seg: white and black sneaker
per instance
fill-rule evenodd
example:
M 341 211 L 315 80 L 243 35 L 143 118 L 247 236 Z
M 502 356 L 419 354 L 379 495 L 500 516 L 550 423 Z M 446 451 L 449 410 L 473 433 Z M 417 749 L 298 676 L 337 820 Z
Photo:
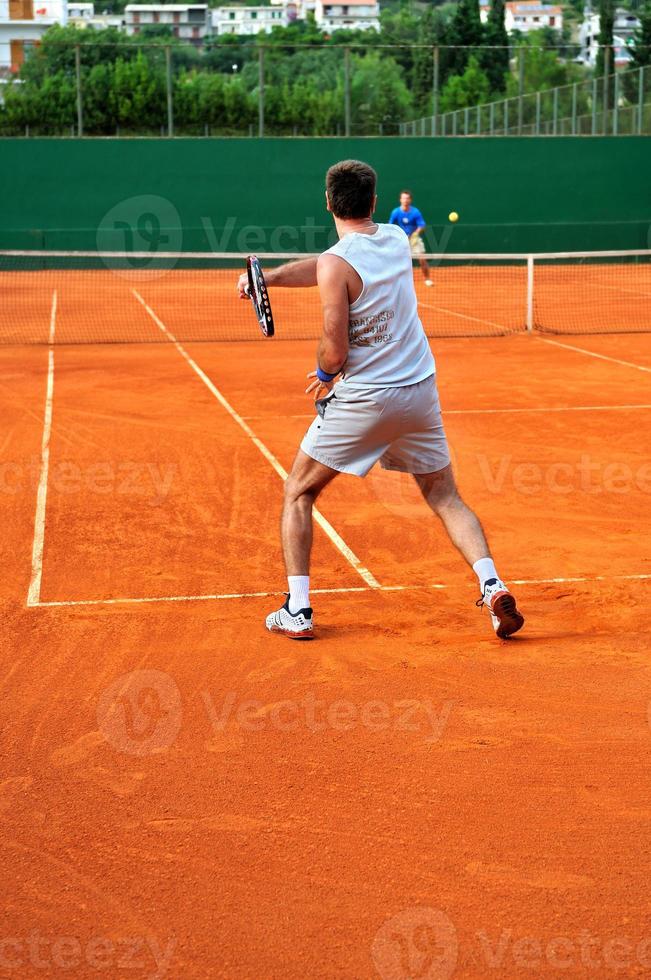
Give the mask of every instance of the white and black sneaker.
M 276 611 L 269 614 L 266 618 L 266 627 L 269 631 L 282 634 L 292 639 L 303 640 L 312 639 L 314 635 L 313 630 L 313 610 L 309 607 L 300 610 L 293 614 L 289 610 L 289 595 L 284 605 Z
M 494 630 L 500 639 L 506 639 L 522 628 L 525 619 L 517 609 L 515 598 L 503 582 L 496 578 L 485 581 L 483 595 L 475 604 L 479 607 L 484 605 L 489 609 Z

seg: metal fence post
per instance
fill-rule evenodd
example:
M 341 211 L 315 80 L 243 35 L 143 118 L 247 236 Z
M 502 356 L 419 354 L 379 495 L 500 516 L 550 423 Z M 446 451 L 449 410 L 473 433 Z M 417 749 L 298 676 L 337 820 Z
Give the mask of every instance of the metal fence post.
M 77 136 L 83 137 L 83 112 L 82 89 L 81 73 L 80 50 L 80 45 L 75 45 L 75 66 L 76 88 L 77 123 Z
M 598 93 L 597 80 L 595 76 L 592 82 L 592 114 L 591 135 L 596 135 L 597 123 L 597 111 Z
M 558 87 L 553 90 L 553 135 L 557 135 L 558 113 Z
M 167 45 L 165 48 L 166 72 L 167 106 L 168 137 L 173 137 L 174 133 L 173 106 L 172 77 L 172 57 L 171 46 Z
M 265 88 L 264 65 L 264 48 L 260 47 L 258 53 L 258 138 L 264 137 L 265 129 Z
M 518 135 L 522 135 L 523 117 L 523 101 L 525 73 L 525 64 L 524 47 L 521 45 L 518 50 L 518 72 L 519 76 L 518 101 Z
M 467 105 L 464 109 L 464 135 L 467 136 L 469 135 L 469 116 L 470 110 Z
M 535 133 L 538 137 L 540 135 L 541 113 L 541 92 L 537 90 L 536 95 L 536 112 Z
M 602 127 L 604 136 L 608 134 L 608 122 L 609 100 L 609 81 L 610 59 L 610 45 L 604 46 L 604 65 L 603 88 L 603 125 Z
M 344 83 L 345 115 L 345 136 L 349 137 L 351 133 L 351 100 L 350 81 L 350 48 L 345 46 L 344 53 Z M 415 122 L 414 124 L 414 136 L 415 134 Z
M 613 112 L 613 135 L 618 135 L 619 125 L 619 114 L 618 110 L 619 100 L 619 85 L 620 83 L 619 76 L 615 70 L 614 77 L 614 88 L 613 97 L 614 101 Z
M 439 47 L 435 46 L 433 50 L 433 80 L 432 103 L 433 120 L 432 129 L 432 136 L 437 136 L 437 125 L 439 109 L 439 82 L 440 68 Z
M 572 135 L 576 135 L 577 121 L 577 83 L 575 82 L 572 87 Z
M 509 127 L 509 100 L 508 98 L 504 100 L 504 135 L 507 136 Z
M 490 105 L 489 122 L 489 129 L 491 137 L 494 133 L 495 115 L 495 103 L 491 101 Z
M 481 135 L 481 107 L 478 103 L 476 113 L 476 135 Z
M 638 89 L 638 105 L 637 134 L 641 136 L 643 127 L 643 112 L 644 90 L 644 66 L 641 66 L 639 70 Z

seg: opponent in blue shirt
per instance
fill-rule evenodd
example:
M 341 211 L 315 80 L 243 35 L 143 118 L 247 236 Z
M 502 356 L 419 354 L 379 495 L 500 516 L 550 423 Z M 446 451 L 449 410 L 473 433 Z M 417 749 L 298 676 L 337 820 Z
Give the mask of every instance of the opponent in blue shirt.
M 426 226 L 425 221 L 419 209 L 412 205 L 412 194 L 404 189 L 400 194 L 400 205 L 391 212 L 389 223 L 399 225 L 409 237 L 412 257 L 419 262 L 425 281 L 425 286 L 431 286 L 430 269 L 424 257 L 425 247 L 421 237 L 423 231 Z

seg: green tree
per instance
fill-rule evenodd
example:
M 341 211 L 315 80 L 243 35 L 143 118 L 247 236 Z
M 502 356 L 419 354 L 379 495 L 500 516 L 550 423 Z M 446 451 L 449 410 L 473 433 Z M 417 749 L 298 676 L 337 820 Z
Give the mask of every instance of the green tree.
M 491 91 L 496 93 L 505 91 L 507 78 L 509 71 L 509 41 L 504 22 L 504 0 L 493 0 L 484 32 L 485 45 L 489 46 L 482 55 L 481 66 L 487 74 Z
M 415 110 L 421 113 L 431 112 L 433 83 L 433 48 L 438 40 L 439 33 L 432 8 L 427 7 L 421 19 L 418 37 L 418 44 L 428 46 L 415 48 L 411 78 L 411 89 Z
M 383 57 L 377 52 L 370 51 L 361 57 L 357 56 L 353 57 L 353 67 L 351 87 L 351 108 L 354 134 L 359 135 L 377 134 L 381 128 L 383 132 L 396 132 L 399 123 L 412 113 L 412 100 L 399 65 L 390 57 Z
M 638 68 L 647 66 L 651 64 L 651 4 L 647 4 L 639 13 L 640 27 L 635 33 L 634 38 L 634 45 L 632 52 L 633 65 Z
M 444 44 L 453 46 L 445 52 L 443 71 L 444 78 L 451 74 L 460 76 L 464 71 L 472 54 L 471 48 L 481 46 L 484 40 L 484 32 L 479 13 L 479 0 L 460 0 L 456 11 L 445 33 Z
M 114 68 L 114 79 L 110 102 L 112 114 L 120 128 L 133 132 L 158 131 L 166 123 L 166 86 L 163 72 L 154 70 L 141 51 L 133 61 L 127 61 L 120 56 L 116 60 Z
M 613 0 L 600 0 L 599 10 L 600 20 L 600 31 L 598 37 L 598 51 L 596 65 L 596 72 L 597 76 L 601 76 L 605 73 L 606 62 L 605 53 L 607 48 L 609 51 L 609 58 L 608 73 L 614 72 L 613 59 L 613 39 L 615 8 Z
M 477 57 L 473 55 L 469 60 L 468 65 L 462 74 L 451 76 L 447 81 L 441 93 L 441 111 L 443 112 L 475 106 L 489 101 L 490 93 L 490 83 L 486 72 L 481 68 Z

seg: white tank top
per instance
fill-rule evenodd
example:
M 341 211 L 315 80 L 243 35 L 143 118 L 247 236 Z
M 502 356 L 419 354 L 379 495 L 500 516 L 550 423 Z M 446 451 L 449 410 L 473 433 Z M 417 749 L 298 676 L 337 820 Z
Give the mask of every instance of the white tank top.
M 345 260 L 362 279 L 362 293 L 350 307 L 349 334 L 349 353 L 343 369 L 342 383 L 352 386 L 379 387 L 400 387 L 417 383 L 435 373 L 435 362 L 419 317 L 413 279 L 412 260 L 408 237 L 398 225 L 379 224 L 375 234 L 349 233 L 326 251 Z

